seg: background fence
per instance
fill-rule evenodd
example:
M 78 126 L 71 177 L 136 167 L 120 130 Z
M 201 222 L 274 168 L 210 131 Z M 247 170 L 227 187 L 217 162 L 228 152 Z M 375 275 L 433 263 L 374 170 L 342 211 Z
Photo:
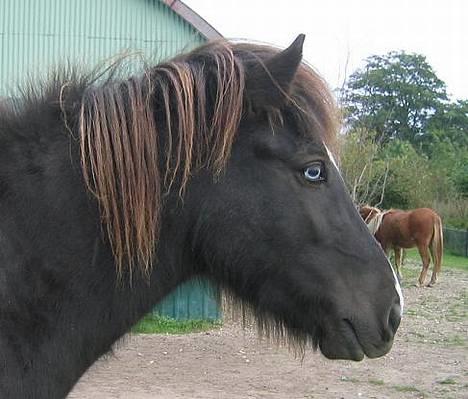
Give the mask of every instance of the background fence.
M 454 254 L 468 257 L 468 230 L 462 230 L 450 228 L 444 228 L 444 248 Z

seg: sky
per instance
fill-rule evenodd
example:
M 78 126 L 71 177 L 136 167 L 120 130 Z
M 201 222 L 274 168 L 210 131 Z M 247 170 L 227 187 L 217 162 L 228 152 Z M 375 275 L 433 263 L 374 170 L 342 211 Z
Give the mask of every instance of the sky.
M 401 50 L 424 55 L 440 79 L 445 82 L 451 99 L 468 99 L 468 0 L 298 0 L 292 1 L 254 0 L 184 0 L 184 2 L 227 38 L 253 40 L 285 47 L 300 33 L 306 34 L 304 57 L 328 82 L 332 88 L 341 87 L 352 72 L 365 65 L 365 58 L 375 54 L 382 55 L 390 51 Z

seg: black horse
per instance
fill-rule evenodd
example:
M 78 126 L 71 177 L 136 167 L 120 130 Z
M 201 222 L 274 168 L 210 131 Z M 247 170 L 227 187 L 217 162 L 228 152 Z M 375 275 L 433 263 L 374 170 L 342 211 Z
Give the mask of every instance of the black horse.
M 301 63 L 303 34 L 284 52 L 265 46 L 217 41 L 149 69 L 140 76 L 122 80 L 110 71 L 108 75 L 61 73 L 46 84 L 34 84 L 18 99 L 0 109 L 0 398 L 64 398 L 87 368 L 101 356 L 146 313 L 180 283 L 197 276 L 206 277 L 254 311 L 264 331 L 300 344 L 311 343 L 329 358 L 354 359 L 382 356 L 390 350 L 401 315 L 401 295 L 390 265 L 353 206 L 329 150 L 333 150 L 337 113 L 326 85 L 311 68 Z

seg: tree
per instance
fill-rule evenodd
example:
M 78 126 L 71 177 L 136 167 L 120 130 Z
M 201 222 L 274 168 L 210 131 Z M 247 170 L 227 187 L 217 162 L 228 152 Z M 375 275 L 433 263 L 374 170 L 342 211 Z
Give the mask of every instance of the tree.
M 440 182 L 435 181 L 436 177 L 430 161 L 424 154 L 419 154 L 409 142 L 396 139 L 389 142 L 381 148 L 380 157 L 389 163 L 389 174 L 386 186 L 384 199 L 382 203 L 383 208 L 396 208 L 409 209 L 421 207 L 430 207 L 436 196 L 436 191 Z
M 437 109 L 435 113 L 430 119 L 428 125 L 428 129 L 429 136 L 426 140 L 429 146 L 443 141 L 448 142 L 458 147 L 462 147 L 468 150 L 468 100 L 459 100 L 455 102 L 447 104 Z
M 340 136 L 341 160 L 341 169 L 345 183 L 354 203 L 358 205 L 371 204 L 377 206 L 381 204 L 384 198 L 387 179 L 389 171 L 389 162 L 379 159 L 381 149 L 379 145 L 375 140 L 375 132 L 370 132 L 360 128 L 350 131 L 345 135 Z
M 447 101 L 446 88 L 444 82 L 439 79 L 423 55 L 411 54 L 404 52 L 391 52 L 382 56 L 375 55 L 368 58 L 365 67 L 353 73 L 345 86 L 341 95 L 341 100 L 345 108 L 347 121 L 351 127 L 358 127 L 377 132 L 376 139 L 383 142 L 393 139 L 400 139 L 416 143 L 427 133 L 427 129 L 430 118 L 441 109 Z
M 366 203 L 382 207 L 386 209 L 394 207 L 405 209 L 431 205 L 437 189 L 441 184 L 437 177 L 429 159 L 423 154 L 417 153 L 413 146 L 406 141 L 395 139 L 383 145 L 375 141 L 375 133 L 360 129 L 354 129 L 340 137 L 341 145 L 341 168 L 346 185 L 355 204 L 362 205 Z
M 434 172 L 438 177 L 438 199 L 445 197 L 447 198 L 461 195 L 463 197 L 468 198 L 468 100 L 460 100 L 453 103 L 446 104 L 438 110 L 431 118 L 428 125 L 428 133 L 424 140 L 420 143 L 420 149 L 428 156 L 431 161 Z

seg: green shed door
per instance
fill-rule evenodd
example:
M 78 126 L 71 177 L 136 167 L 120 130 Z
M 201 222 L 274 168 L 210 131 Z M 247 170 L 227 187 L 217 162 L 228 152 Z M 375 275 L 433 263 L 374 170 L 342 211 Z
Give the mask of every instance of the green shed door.
M 199 32 L 159 0 L 0 0 L 0 97 L 14 95 L 17 86 L 30 77 L 44 76 L 51 67 L 65 63 L 84 64 L 91 67 L 124 51 L 141 52 L 147 57 L 157 62 L 202 44 L 206 41 Z M 220 315 L 218 303 L 208 283 L 189 282 L 180 287 L 156 308 L 155 312 L 171 317 L 187 319 L 219 319 Z
M 153 314 L 162 315 L 182 320 L 195 319 L 214 320 L 218 320 L 222 317 L 219 304 L 220 302 L 217 292 L 207 280 L 202 281 L 195 279 L 177 287 L 175 291 L 166 298 L 165 300 L 155 307 Z

